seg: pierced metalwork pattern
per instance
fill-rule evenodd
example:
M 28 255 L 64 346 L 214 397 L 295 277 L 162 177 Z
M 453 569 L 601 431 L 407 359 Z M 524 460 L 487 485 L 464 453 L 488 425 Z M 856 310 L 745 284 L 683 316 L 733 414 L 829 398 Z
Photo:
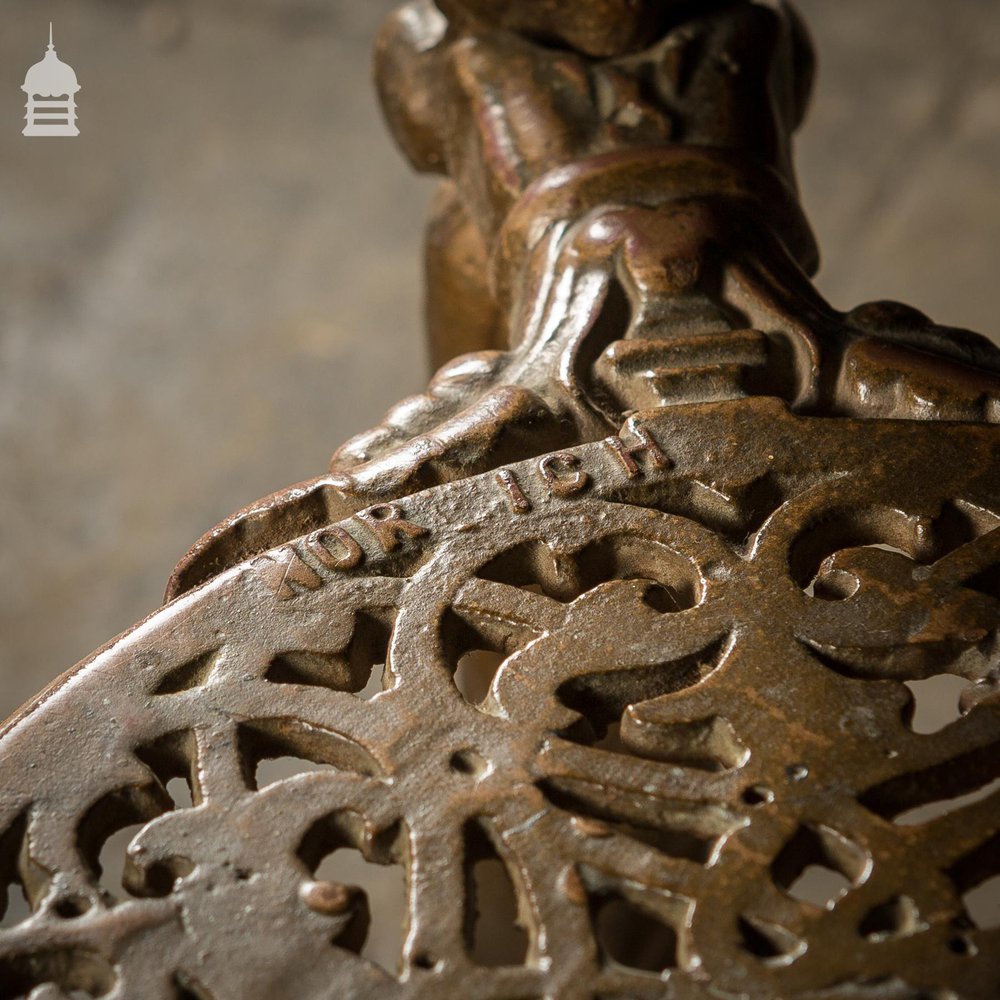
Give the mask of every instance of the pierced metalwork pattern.
M 1000 429 L 1000 352 L 981 336 L 942 327 L 899 303 L 874 303 L 840 314 L 808 282 L 817 251 L 796 197 L 789 145 L 811 90 L 812 51 L 800 20 L 784 0 L 709 2 L 414 0 L 388 21 L 378 46 L 378 83 L 394 134 L 416 167 L 446 174 L 428 237 L 432 346 L 442 359 L 476 347 L 335 455 L 330 473 L 243 509 L 203 538 L 179 564 L 162 610 L 68 674 L 0 731 L 0 1000 L 105 997 L 115 1000 L 463 997 L 469 1000 L 990 999 L 1000 995 L 1000 922 L 984 902 L 1000 881 Z M 953 712 L 932 727 L 923 713 L 928 690 L 948 691 Z M 400 888 L 399 915 L 382 908 L 386 872 Z
M 1000 929 L 976 927 L 962 899 L 999 872 L 1000 703 L 995 658 L 1000 558 L 1000 495 L 987 475 L 1000 443 L 988 429 L 805 421 L 764 400 L 704 406 L 679 418 L 643 414 L 624 436 L 430 491 L 305 537 L 229 571 L 166 609 L 68 676 L 4 736 L 3 880 L 26 889 L 33 915 L 0 933 L 0 996 L 21 996 L 42 983 L 112 997 L 360 996 L 582 997 L 835 996 L 989 996 L 1000 983 Z M 408 925 L 397 967 L 384 969 L 361 957 L 368 916 L 364 892 L 313 876 L 325 856 L 349 848 L 406 873 Z M 525 944 L 515 964 L 496 966 L 477 944 L 473 866 L 489 856 L 500 859 L 512 885 Z M 935 734 L 914 732 L 912 683 L 945 671 L 965 681 L 961 716 Z M 122 884 L 100 888 L 98 858 L 108 837 L 142 823 L 129 843 Z M 288 756 L 333 767 L 256 786 L 259 763 Z M 165 789 L 178 776 L 189 782 L 194 801 L 179 808 Z M 811 868 L 826 869 L 828 899 L 817 900 L 807 884 Z M 486 677 L 467 673 L 479 650 Z

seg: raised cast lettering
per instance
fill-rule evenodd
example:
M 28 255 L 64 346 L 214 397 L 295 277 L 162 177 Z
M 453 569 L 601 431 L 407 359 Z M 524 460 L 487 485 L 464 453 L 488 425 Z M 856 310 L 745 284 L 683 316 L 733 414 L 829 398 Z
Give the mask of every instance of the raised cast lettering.
M 495 480 L 503 490 L 514 514 L 526 514 L 532 511 L 532 504 L 522 490 L 513 472 L 504 468 L 496 473 Z
M 303 561 L 297 551 L 292 546 L 285 546 L 275 553 L 265 556 L 259 566 L 265 581 L 279 601 L 288 601 L 297 596 L 300 590 L 318 590 L 323 584 L 323 580 L 314 570 Z
M 356 567 L 364 560 L 364 552 L 356 540 L 344 529 L 338 526 L 332 526 L 323 529 L 310 536 L 306 543 L 307 550 L 325 567 L 335 570 L 348 570 Z
M 567 498 L 583 491 L 590 481 L 589 475 L 580 468 L 581 462 L 575 455 L 564 452 L 546 456 L 540 460 L 538 468 L 541 475 L 551 493 L 556 497 Z
M 427 529 L 406 520 L 401 509 L 396 504 L 383 504 L 368 509 L 357 514 L 355 518 L 371 529 L 386 553 L 396 551 L 404 541 L 411 540 L 425 536 L 429 533 Z
M 644 470 L 637 460 L 640 455 L 646 454 L 650 463 L 657 469 L 664 470 L 670 468 L 672 463 L 646 428 L 633 418 L 629 418 L 623 429 L 639 440 L 639 444 L 629 445 L 618 436 L 607 438 L 604 442 L 621 462 L 629 479 L 637 478 Z

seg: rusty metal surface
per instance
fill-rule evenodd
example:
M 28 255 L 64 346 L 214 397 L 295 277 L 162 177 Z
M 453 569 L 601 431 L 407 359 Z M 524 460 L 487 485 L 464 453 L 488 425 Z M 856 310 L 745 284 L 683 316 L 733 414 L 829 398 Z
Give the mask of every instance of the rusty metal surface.
M 396 137 L 417 167 L 447 174 L 428 241 L 433 343 L 441 356 L 469 347 L 493 348 L 449 362 L 424 395 L 398 405 L 381 426 L 341 448 L 329 474 L 237 513 L 190 552 L 171 581 L 169 605 L 72 671 L 9 722 L 0 736 L 0 883 L 29 904 L 0 928 L 0 998 L 482 997 L 497 1000 L 753 997 L 990 998 L 1000 993 L 1000 928 L 984 917 L 979 894 L 1000 875 L 1000 677 L 996 665 L 1000 512 L 997 349 L 891 302 L 836 313 L 809 285 L 816 249 L 796 199 L 789 144 L 812 85 L 811 46 L 785 3 L 619 4 L 478 3 L 411 4 L 388 22 L 379 47 L 379 85 Z M 408 917 L 398 953 L 376 964 L 364 948 L 376 909 L 361 888 L 327 874 L 326 861 L 356 850 L 373 869 L 399 869 Z M 954 682 L 954 716 L 932 733 L 921 719 L 921 687 L 945 674 Z M 500 895 L 476 875 L 489 863 L 513 896 L 505 934 L 496 929 Z M 266 762 L 295 757 L 301 771 L 268 784 Z M 113 871 L 107 843 L 129 830 L 122 867 Z

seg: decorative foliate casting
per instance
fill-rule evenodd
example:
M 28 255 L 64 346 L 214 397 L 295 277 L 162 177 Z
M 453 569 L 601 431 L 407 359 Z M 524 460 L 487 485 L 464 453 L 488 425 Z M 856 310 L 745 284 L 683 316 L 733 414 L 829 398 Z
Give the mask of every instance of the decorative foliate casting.
M 807 106 L 814 59 L 804 26 L 784 2 L 417 1 L 390 18 L 378 44 L 378 81 L 393 132 L 416 167 L 446 174 L 427 238 L 431 348 L 450 361 L 427 389 L 337 452 L 330 473 L 240 511 L 197 544 L 176 570 L 164 608 L 60 679 L 0 733 L 0 899 L 10 896 L 0 935 L 0 998 L 323 998 L 519 1000 L 834 1000 L 985 1000 L 1000 995 L 1000 921 L 990 917 L 989 893 L 1000 881 L 1000 515 L 999 352 L 978 335 L 939 327 L 906 306 L 881 302 L 838 314 L 810 286 L 817 251 L 796 197 L 789 141 Z M 928 723 L 926 691 L 950 691 L 949 714 Z M 398 879 L 398 913 L 365 884 Z M 351 856 L 358 886 L 336 864 Z

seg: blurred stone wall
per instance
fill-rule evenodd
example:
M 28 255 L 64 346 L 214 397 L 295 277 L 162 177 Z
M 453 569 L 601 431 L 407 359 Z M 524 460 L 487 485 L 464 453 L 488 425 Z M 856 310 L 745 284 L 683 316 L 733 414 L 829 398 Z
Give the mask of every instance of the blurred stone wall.
M 156 607 L 172 565 L 198 535 L 232 510 L 280 487 L 322 472 L 334 447 L 426 381 L 420 319 L 420 230 L 431 183 L 411 176 L 382 127 L 369 84 L 369 49 L 387 0 L 0 0 L 0 717 L 82 656 Z M 1000 6 L 990 0 L 801 0 L 820 46 L 821 76 L 814 112 L 799 144 L 803 192 L 825 252 L 820 288 L 840 307 L 876 297 L 905 298 L 940 319 L 994 333 L 1000 223 Z M 23 139 L 23 73 L 43 53 L 51 17 L 59 53 L 79 73 L 80 138 L 71 140 Z

